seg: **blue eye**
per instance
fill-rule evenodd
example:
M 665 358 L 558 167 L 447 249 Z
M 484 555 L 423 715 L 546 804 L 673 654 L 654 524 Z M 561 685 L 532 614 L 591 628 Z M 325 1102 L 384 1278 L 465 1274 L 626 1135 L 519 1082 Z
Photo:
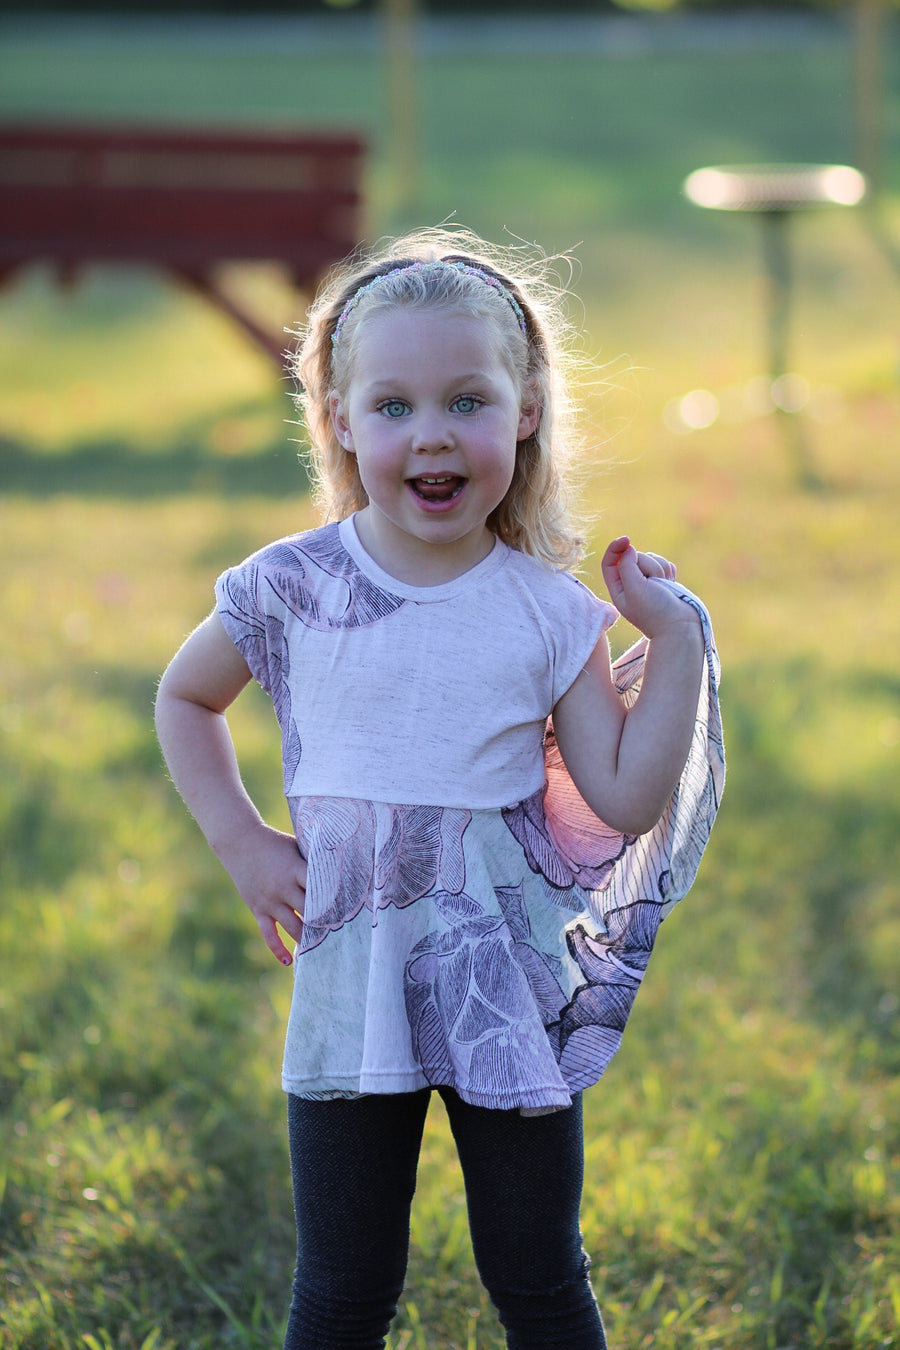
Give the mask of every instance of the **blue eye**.
M 462 414 L 470 414 L 478 411 L 483 404 L 483 400 L 473 395 L 464 395 L 456 399 L 452 405 L 453 409 Z
M 378 405 L 378 411 L 382 413 L 387 417 L 393 419 L 401 417 L 407 412 L 408 406 L 402 399 L 388 399 Z

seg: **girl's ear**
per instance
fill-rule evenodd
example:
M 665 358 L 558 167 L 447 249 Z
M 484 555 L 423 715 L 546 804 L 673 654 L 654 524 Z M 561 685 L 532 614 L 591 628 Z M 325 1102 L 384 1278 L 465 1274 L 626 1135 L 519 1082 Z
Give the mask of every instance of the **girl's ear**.
M 521 408 L 517 431 L 517 441 L 525 440 L 535 432 L 542 416 L 542 407 L 536 397 L 531 397 L 530 390 Z
M 351 453 L 355 452 L 352 435 L 349 424 L 345 419 L 343 401 L 338 394 L 332 393 L 329 397 L 329 409 L 330 417 L 335 434 L 340 445 Z

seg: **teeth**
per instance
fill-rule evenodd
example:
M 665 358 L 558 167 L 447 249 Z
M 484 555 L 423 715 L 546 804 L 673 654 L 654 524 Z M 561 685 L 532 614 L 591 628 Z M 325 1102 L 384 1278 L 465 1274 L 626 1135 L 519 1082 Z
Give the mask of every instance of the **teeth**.
M 449 475 L 441 477 L 433 477 L 419 476 L 419 481 L 431 484 L 440 484 L 451 481 L 453 476 Z

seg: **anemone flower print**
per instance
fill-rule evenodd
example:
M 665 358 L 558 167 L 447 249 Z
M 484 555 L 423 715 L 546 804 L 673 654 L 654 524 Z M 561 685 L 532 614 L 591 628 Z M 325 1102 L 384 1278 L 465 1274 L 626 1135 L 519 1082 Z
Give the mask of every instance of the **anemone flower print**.
M 651 901 L 640 901 L 608 915 L 606 935 L 591 936 L 580 923 L 566 935 L 569 949 L 584 977 L 556 1025 L 548 1031 L 563 1075 L 573 1091 L 592 1084 L 619 1048 L 626 1023 L 648 964 L 663 915 L 663 904 Z
M 297 797 L 288 800 L 301 853 L 309 860 L 302 951 L 309 950 L 368 907 L 376 923 L 378 911 L 392 905 L 401 910 L 438 887 L 449 893 L 461 892 L 466 877 L 462 838 L 472 816 L 462 809 L 391 805 L 350 798 Z
M 495 888 L 496 910 L 490 913 L 467 895 L 435 895 L 435 909 L 450 929 L 431 932 L 413 948 L 405 973 L 405 997 L 414 1050 L 430 1083 L 455 1082 L 470 1102 L 509 1100 L 510 1104 L 528 1093 L 527 1083 L 536 1065 L 547 1082 L 558 1084 L 564 1097 L 566 1090 L 561 1082 L 546 1028 L 559 1018 L 566 1003 L 554 962 L 533 947 L 530 925 L 520 886 Z
M 261 614 L 255 602 L 257 575 L 254 568 L 249 582 L 238 572 L 231 575 L 225 585 L 227 626 L 248 666 L 271 698 L 281 731 L 285 788 L 291 783 L 302 753 L 301 739 L 293 717 L 289 683 L 290 675 L 290 655 L 283 622 L 274 616 Z
M 325 632 L 366 627 L 385 618 L 408 602 L 386 591 L 365 575 L 341 543 L 337 523 L 333 523 L 313 538 L 306 538 L 302 544 L 287 541 L 277 550 L 269 549 L 270 569 L 268 583 L 287 609 L 309 628 Z
M 522 846 L 529 866 L 562 892 L 576 886 L 589 891 L 602 889 L 634 836 L 625 835 L 608 827 L 593 813 L 576 788 L 565 767 L 552 730 L 549 722 L 544 747 L 546 785 L 526 800 L 504 809 L 503 816 L 507 826 Z

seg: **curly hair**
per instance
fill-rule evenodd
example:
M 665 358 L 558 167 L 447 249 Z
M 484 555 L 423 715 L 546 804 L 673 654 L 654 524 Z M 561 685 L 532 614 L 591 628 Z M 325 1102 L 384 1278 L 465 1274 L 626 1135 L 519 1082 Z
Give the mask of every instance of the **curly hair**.
M 522 403 L 540 407 L 537 428 L 518 444 L 513 479 L 503 500 L 487 520 L 487 527 L 506 543 L 556 569 L 574 568 L 584 555 L 584 544 L 568 500 L 575 447 L 571 370 L 574 359 L 573 330 L 565 314 L 565 289 L 551 271 L 552 260 L 519 246 L 499 249 L 463 228 L 420 230 L 356 255 L 333 269 L 315 298 L 298 338 L 292 371 L 297 382 L 296 403 L 304 419 L 309 444 L 309 463 L 315 497 L 327 519 L 342 519 L 369 504 L 354 455 L 339 443 L 331 422 L 330 398 L 344 395 L 352 378 L 358 332 L 372 314 L 396 307 L 439 307 L 491 321 L 497 334 L 499 353 L 519 387 Z M 455 267 L 415 267 L 415 263 L 455 263 Z

